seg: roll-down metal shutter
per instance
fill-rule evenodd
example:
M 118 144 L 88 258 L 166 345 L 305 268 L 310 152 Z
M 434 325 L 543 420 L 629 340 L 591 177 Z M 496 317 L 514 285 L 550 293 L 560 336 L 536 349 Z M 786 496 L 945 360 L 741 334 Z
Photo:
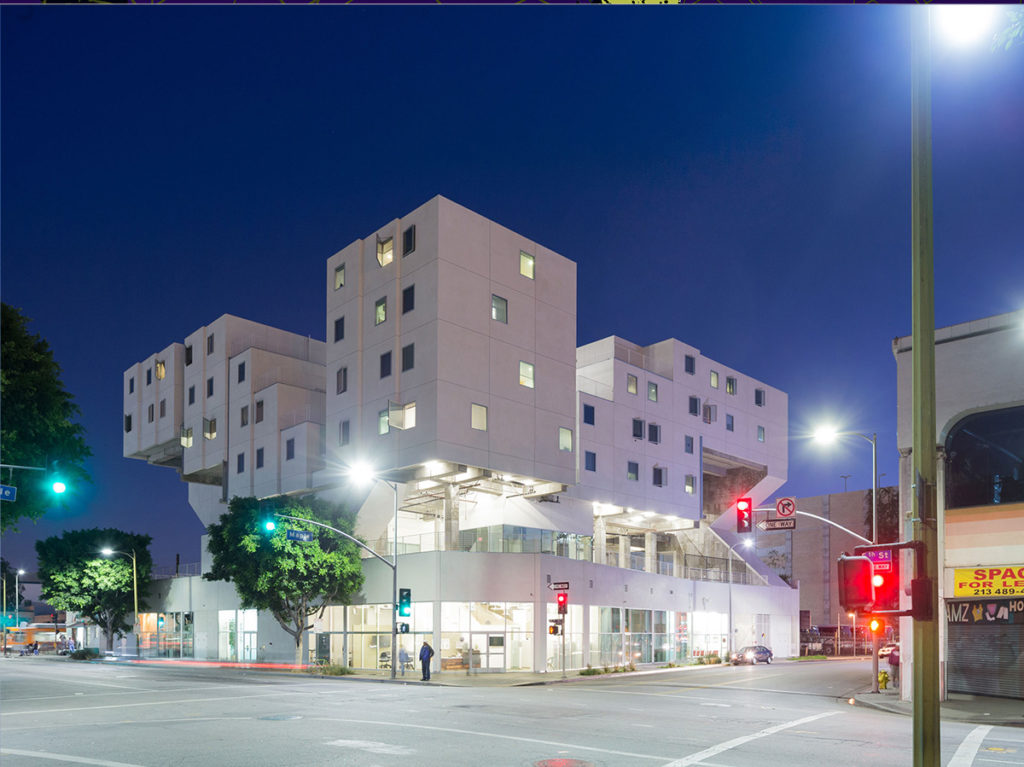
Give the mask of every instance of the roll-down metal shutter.
M 1024 698 L 1024 624 L 995 623 L 985 624 L 963 624 L 949 623 L 947 637 L 947 691 L 983 695 L 1017 698 Z

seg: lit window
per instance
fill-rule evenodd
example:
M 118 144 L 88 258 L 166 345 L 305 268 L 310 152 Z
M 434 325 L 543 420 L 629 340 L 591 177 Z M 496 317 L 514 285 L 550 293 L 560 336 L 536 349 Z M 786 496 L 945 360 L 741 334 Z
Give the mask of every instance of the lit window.
M 762 443 L 765 442 L 765 427 L 761 426 L 757 426 L 757 440 Z
M 685 355 L 684 362 L 684 368 L 686 373 L 691 375 L 695 374 L 695 358 L 691 355 Z
M 519 385 L 529 388 L 534 388 L 534 364 L 523 361 L 519 361 Z
M 402 313 L 404 314 L 413 311 L 415 304 L 415 285 L 410 285 L 403 290 L 402 301 Z
M 507 324 L 507 301 L 505 298 L 492 294 L 492 320 Z
M 214 392 L 214 378 L 210 377 L 207 381 L 207 398 L 212 397 Z
M 403 257 L 414 251 L 416 246 L 416 225 L 411 225 L 403 231 Z
M 256 463 L 255 468 L 258 469 L 263 468 L 264 464 L 264 448 L 261 447 L 256 449 Z
M 559 427 L 559 450 L 570 452 L 573 450 L 573 433 L 571 429 L 564 427 Z
M 159 405 L 159 417 L 163 419 L 166 415 L 166 399 L 161 399 Z
M 344 339 L 345 331 L 345 318 L 343 316 L 336 319 L 334 323 L 334 343 Z
M 385 239 L 377 238 L 377 260 L 379 265 L 383 267 L 391 263 L 393 259 L 393 238 L 389 237 Z
M 255 413 L 254 422 L 259 423 L 263 421 L 264 415 L 264 403 L 261 399 L 255 402 Z
M 180 430 L 179 441 L 181 446 L 185 448 L 191 448 L 193 445 L 193 427 L 187 427 L 182 426 Z
M 587 404 L 583 404 L 583 420 L 584 424 L 595 425 L 595 410 L 594 406 Z
M 294 459 L 295 455 L 295 442 L 294 438 L 290 438 L 286 440 L 286 460 L 290 460 Z
M 730 414 L 726 414 L 725 420 L 726 422 L 726 429 L 729 431 L 734 431 L 734 417 Z
M 152 370 L 151 368 L 147 368 L 146 373 L 146 385 L 148 386 L 152 384 Z
M 244 361 L 238 364 L 237 383 L 244 383 L 246 376 L 246 365 Z
M 632 421 L 632 435 L 634 439 L 644 439 L 645 422 L 641 419 L 634 418 Z
M 389 426 L 395 428 L 402 430 L 406 430 L 414 428 L 416 424 L 416 402 L 411 402 L 406 404 L 402 404 L 389 402 Z
M 627 464 L 627 479 L 631 481 L 638 481 L 639 473 L 639 466 L 637 462 L 629 461 Z
M 415 353 L 414 344 L 410 344 L 402 348 L 402 371 L 404 372 L 414 368 L 415 358 Z
M 487 407 L 485 406 L 473 403 L 471 406 L 471 428 L 476 430 L 487 431 Z
M 207 354 L 212 355 L 214 351 L 214 334 L 210 334 L 207 338 Z
M 216 419 L 207 419 L 203 418 L 203 434 L 205 439 L 210 440 L 215 439 L 217 435 L 217 424 Z
M 240 412 L 240 427 L 246 427 L 249 422 L 249 406 L 247 405 L 241 407 Z
M 345 264 L 343 263 L 336 267 L 334 274 L 334 290 L 337 290 L 341 288 L 345 285 Z
M 347 367 L 340 367 L 336 374 L 336 394 L 344 394 L 347 390 Z
M 129 434 L 132 430 L 132 414 L 125 414 L 124 419 L 124 431 Z
M 760 406 L 762 407 L 765 405 L 766 393 L 764 389 L 755 389 L 755 396 L 754 401 L 756 406 Z
M 698 397 L 691 396 L 689 399 L 689 414 L 696 416 L 700 414 L 700 402 Z
M 596 453 L 589 451 L 585 451 L 585 470 L 593 472 L 597 471 L 596 470 Z
M 165 361 L 157 360 L 155 363 L 155 371 L 157 380 L 163 380 L 166 375 L 166 366 Z
M 193 349 L 192 345 L 186 345 L 185 347 L 184 362 L 185 366 L 191 366 L 193 359 Z
M 652 473 L 652 483 L 656 486 L 663 486 L 667 485 L 667 468 L 655 466 Z
M 154 405 L 149 403 L 148 408 L 148 417 L 147 419 L 150 424 L 154 421 Z
M 339 445 L 344 446 L 348 445 L 350 441 L 350 421 L 344 419 L 339 426 Z
M 685 475 L 685 492 L 691 495 L 695 493 L 696 480 L 694 475 Z
M 130 377 L 129 381 L 129 385 L 128 392 L 130 394 L 134 393 L 134 377 Z
M 654 424 L 648 424 L 648 440 L 652 443 L 657 444 L 661 442 L 661 434 L 660 425 Z
M 627 392 L 631 394 L 637 394 L 638 386 L 638 380 L 636 375 L 630 374 L 627 373 Z
M 188 404 L 191 405 L 195 403 L 195 385 L 190 385 L 188 392 Z
M 648 400 L 654 402 L 658 402 L 658 384 L 653 382 L 648 382 Z
M 236 473 L 243 473 L 245 465 L 244 453 L 240 453 L 237 455 L 236 468 Z
M 384 435 L 390 432 L 389 416 L 389 411 L 385 409 L 378 412 L 378 435 Z
M 389 351 L 380 355 L 380 378 L 385 378 L 391 375 L 392 371 L 392 353 Z
M 375 302 L 375 312 L 374 317 L 375 321 L 375 325 L 379 325 L 386 321 L 387 309 L 387 297 L 382 297 Z
M 520 251 L 520 274 L 525 277 L 532 280 L 535 276 L 535 257 L 523 251 Z
M 719 375 L 717 371 L 712 370 L 710 373 L 710 382 L 711 388 L 715 389 L 719 389 Z
M 694 440 L 692 436 L 686 435 L 684 438 L 684 451 L 689 454 L 693 454 L 694 450 Z
M 726 377 L 726 393 L 730 395 L 735 395 L 737 390 L 737 379 L 734 377 Z

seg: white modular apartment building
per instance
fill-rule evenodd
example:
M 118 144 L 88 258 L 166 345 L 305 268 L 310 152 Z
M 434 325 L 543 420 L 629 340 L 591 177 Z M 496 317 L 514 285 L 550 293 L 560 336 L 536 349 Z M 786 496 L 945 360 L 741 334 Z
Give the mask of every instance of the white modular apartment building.
M 283 468 L 284 424 L 278 423 L 279 486 L 237 481 L 237 441 L 223 453 L 225 489 L 212 483 L 200 501 L 212 510 L 231 495 L 311 491 L 327 497 L 351 493 L 344 471 L 357 462 L 368 462 L 392 482 L 377 482 L 360 509 L 356 531 L 383 556 L 399 543 L 399 585 L 413 591 L 413 613 L 399 642 L 412 654 L 425 637 L 435 647 L 437 671 L 560 670 L 562 637 L 547 633 L 556 611 L 551 583 L 569 582 L 570 605 L 564 623 L 567 667 L 681 660 L 727 650 L 731 596 L 733 644 L 766 643 L 782 656 L 798 648 L 798 595 L 758 562 L 735 558 L 733 584 L 727 582 L 729 548 L 736 542 L 731 515 L 712 525 L 740 494 L 763 500 L 786 480 L 787 395 L 702 356 L 697 349 L 673 340 L 643 348 L 614 337 L 575 349 L 576 264 L 558 254 L 442 197 L 437 197 L 332 255 L 326 266 L 326 339 L 321 374 L 324 440 L 303 442 L 309 482 Z M 389 666 L 391 655 L 391 571 L 376 560 L 366 559 L 362 604 L 329 608 L 309 639 L 309 654 L 363 669 Z M 197 648 L 250 648 L 261 660 L 291 657 L 260 616 L 233 615 L 223 596 L 218 604 L 220 640 L 196 638 Z M 166 608 L 181 607 L 183 589 L 175 584 L 168 589 Z M 222 637 L 232 627 L 251 626 L 249 639 Z M 318 386 L 307 380 L 312 410 Z

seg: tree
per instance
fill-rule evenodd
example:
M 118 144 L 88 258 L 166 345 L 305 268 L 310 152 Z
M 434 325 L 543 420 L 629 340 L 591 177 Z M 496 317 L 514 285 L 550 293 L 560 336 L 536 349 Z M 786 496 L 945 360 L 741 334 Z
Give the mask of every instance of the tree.
M 878 487 L 877 514 L 877 525 L 878 543 L 898 542 L 900 534 L 899 525 L 899 503 L 898 488 L 894 486 Z M 865 493 L 865 524 L 869 535 L 872 528 L 872 505 L 871 501 L 872 491 L 868 489 Z
M 2 309 L 0 376 L 0 393 L 3 417 L 0 429 L 3 464 L 44 468 L 59 471 L 64 482 L 70 487 L 79 486 L 89 479 L 81 463 L 92 454 L 84 440 L 84 428 L 73 420 L 81 413 L 61 381 L 59 367 L 46 340 L 28 330 L 29 319 L 4 302 Z M 17 502 L 3 502 L 0 518 L 0 531 L 16 530 L 19 518 L 38 519 L 59 499 L 48 489 L 46 472 L 16 469 L 4 475 L 4 481 L 18 487 Z
M 363 584 L 362 564 L 357 545 L 326 529 L 307 523 L 281 520 L 272 533 L 265 529 L 264 522 L 277 512 L 330 525 L 351 534 L 354 528 L 355 515 L 343 508 L 312 497 L 305 499 L 281 497 L 264 500 L 234 497 L 218 523 L 209 526 L 208 549 L 213 558 L 212 570 L 203 576 L 207 580 L 232 581 L 244 607 L 269 610 L 284 630 L 295 639 L 295 664 L 301 663 L 302 634 L 311 627 L 310 616 L 321 617 L 328 604 L 347 604 Z M 312 532 L 314 540 L 307 542 L 286 540 L 285 527 Z
M 1024 10 L 1011 9 L 1007 8 L 1006 12 L 1008 20 L 1005 26 L 996 32 L 993 38 L 993 50 L 1001 46 L 1005 51 L 1016 45 L 1024 44 Z
M 4 591 L 4 604 L 6 604 L 8 610 L 17 611 L 16 600 L 20 604 L 20 595 L 15 595 L 16 585 L 16 568 L 11 567 L 10 563 L 5 559 L 0 558 L 0 582 L 2 582 Z M 21 588 L 19 584 L 17 588 L 20 592 Z
M 71 531 L 35 542 L 43 599 L 55 608 L 80 613 L 102 627 L 107 639 L 107 649 L 112 650 L 115 635 L 124 636 L 133 627 L 125 618 L 134 612 L 133 564 L 131 554 L 135 555 L 139 610 L 143 609 L 151 580 L 152 560 L 148 547 L 152 540 L 150 536 L 109 528 Z M 121 553 L 106 557 L 100 552 L 107 547 Z

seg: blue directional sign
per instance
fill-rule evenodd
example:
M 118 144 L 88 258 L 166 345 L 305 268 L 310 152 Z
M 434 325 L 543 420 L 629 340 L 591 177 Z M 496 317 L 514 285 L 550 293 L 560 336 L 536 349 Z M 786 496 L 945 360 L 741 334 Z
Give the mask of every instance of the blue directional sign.
M 16 501 L 17 488 L 13 486 L 0 485 L 0 500 L 5 501 Z
M 309 531 L 305 531 L 289 529 L 286 532 L 286 536 L 287 540 L 293 540 L 305 542 L 311 542 L 313 539 L 313 533 Z

